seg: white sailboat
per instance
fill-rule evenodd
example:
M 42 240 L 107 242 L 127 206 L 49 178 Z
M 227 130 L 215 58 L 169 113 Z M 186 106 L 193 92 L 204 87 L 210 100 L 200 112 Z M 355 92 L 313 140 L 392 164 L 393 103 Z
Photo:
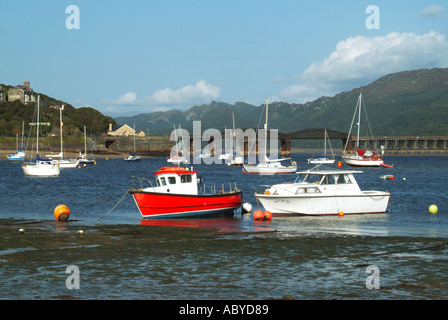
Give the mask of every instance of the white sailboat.
M 135 126 L 135 122 L 134 125 L 134 152 L 123 159 L 127 162 L 139 162 L 141 158 L 139 155 L 136 155 L 136 137 Z
M 371 166 L 375 166 L 375 167 L 383 165 L 384 146 L 381 146 L 381 153 L 369 150 L 363 150 L 359 148 L 359 142 L 361 122 L 362 95 L 360 92 L 351 125 L 346 144 L 344 147 L 343 153 L 344 153 L 342 157 L 345 163 L 352 166 L 361 166 L 366 167 Z M 353 126 L 356 113 L 358 111 L 358 116 L 356 145 L 356 149 L 351 152 L 347 152 L 347 146 L 350 139 L 351 133 Z
M 184 154 L 183 148 L 179 149 L 179 145 L 177 133 L 175 126 L 174 127 L 175 138 L 176 148 L 176 154 L 174 155 L 170 155 L 170 158 L 167 159 L 167 162 L 172 163 L 178 164 L 183 163 L 188 163 L 188 160 L 184 157 L 183 152 Z M 181 128 L 179 124 L 179 126 L 179 131 Z M 183 145 L 183 141 L 182 139 L 182 143 Z
M 39 157 L 39 129 L 40 125 L 47 125 L 47 123 L 39 123 L 40 96 L 38 96 L 37 103 L 37 122 L 29 124 L 36 127 L 36 141 L 37 139 L 36 148 L 36 159 L 34 163 L 25 162 L 22 164 L 22 168 L 26 176 L 34 176 L 43 177 L 54 176 L 58 176 L 60 173 L 59 165 L 50 161 L 49 159 L 43 159 Z
M 228 153 L 223 153 L 219 155 L 218 159 L 221 160 L 230 160 L 232 157 L 232 152 L 226 152 Z M 226 126 L 224 132 L 226 138 L 227 131 Z
M 233 125 L 233 132 L 232 153 L 230 161 L 228 164 L 230 166 L 239 166 L 244 164 L 244 158 L 236 152 L 236 142 L 235 125 L 235 121 L 234 114 L 232 111 Z
M 328 140 L 332 156 L 331 158 L 327 157 L 327 149 L 326 149 L 328 134 L 327 135 L 327 130 L 325 130 L 324 147 L 324 154 L 323 156 L 313 157 L 309 159 L 308 158 L 308 163 L 311 164 L 333 164 L 335 161 L 334 154 L 330 143 L 328 138 Z
M 18 135 L 16 135 L 16 139 L 17 151 L 13 153 L 11 153 L 8 157 L 7 155 L 7 160 L 14 162 L 18 162 L 23 161 L 26 155 L 27 154 L 23 151 L 24 141 L 24 123 L 22 123 L 22 135 L 21 148 L 19 148 L 18 143 Z
M 77 160 L 79 160 L 79 163 L 82 164 L 96 164 L 96 162 L 94 158 L 90 159 L 87 158 L 87 139 L 86 130 L 86 126 L 84 126 L 84 140 L 85 150 L 84 154 L 81 152 L 80 151 L 77 157 Z
M 256 174 L 265 175 L 282 174 L 286 174 L 295 173 L 297 169 L 297 165 L 296 162 L 291 160 L 291 158 L 274 159 L 270 159 L 266 156 L 267 150 L 267 144 L 268 122 L 268 99 L 266 99 L 266 118 L 264 128 L 266 133 L 265 144 L 265 152 L 263 161 L 255 165 L 245 163 L 244 166 L 243 173 Z M 291 161 L 291 165 L 283 165 L 282 162 L 287 160 Z
M 77 159 L 64 159 L 63 146 L 63 131 L 62 111 L 64 110 L 64 106 L 63 104 L 60 108 L 60 150 L 61 150 L 59 154 L 53 155 L 46 155 L 49 159 L 54 160 L 59 163 L 59 166 L 61 169 L 66 168 L 75 168 L 79 165 L 79 160 Z

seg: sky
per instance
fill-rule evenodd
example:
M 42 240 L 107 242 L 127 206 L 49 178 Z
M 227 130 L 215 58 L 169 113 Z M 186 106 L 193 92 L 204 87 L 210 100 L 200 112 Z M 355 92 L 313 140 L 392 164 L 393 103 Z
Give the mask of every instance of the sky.
M 0 83 L 13 86 L 29 80 L 34 90 L 79 107 L 92 107 L 111 117 L 129 116 L 173 109 L 187 110 L 194 105 L 208 104 L 213 100 L 232 104 L 239 101 L 261 106 L 265 100 L 304 103 L 323 96 L 330 96 L 368 84 L 388 73 L 425 68 L 448 67 L 448 1 L 358 0 L 337 1 L 265 0 L 108 0 L 39 0 L 1 0 L 0 5 Z

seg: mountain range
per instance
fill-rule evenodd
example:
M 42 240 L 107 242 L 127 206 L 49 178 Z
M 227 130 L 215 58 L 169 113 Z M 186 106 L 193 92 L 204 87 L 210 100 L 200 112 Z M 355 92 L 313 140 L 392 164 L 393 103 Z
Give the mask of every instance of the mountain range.
M 367 85 L 345 92 L 339 93 L 332 97 L 321 97 L 313 101 L 302 104 L 281 102 L 275 102 L 269 103 L 269 128 L 277 128 L 279 132 L 286 133 L 312 128 L 325 128 L 347 132 L 350 128 L 358 97 L 362 93 L 364 103 L 363 112 L 367 114 L 373 136 L 427 136 L 448 135 L 448 68 L 435 68 L 400 72 L 386 75 Z M 174 124 L 191 131 L 193 121 L 201 121 L 202 130 L 209 128 L 224 130 L 225 127 L 232 128 L 232 112 L 235 114 L 236 128 L 262 128 L 264 121 L 264 105 L 256 106 L 242 102 L 231 104 L 223 102 L 212 101 L 211 103 L 192 107 L 186 111 L 174 110 L 141 114 L 130 117 L 118 117 L 113 119 L 118 123 L 131 125 L 135 124 L 136 128 L 144 130 L 149 129 L 151 135 L 159 135 L 171 132 Z

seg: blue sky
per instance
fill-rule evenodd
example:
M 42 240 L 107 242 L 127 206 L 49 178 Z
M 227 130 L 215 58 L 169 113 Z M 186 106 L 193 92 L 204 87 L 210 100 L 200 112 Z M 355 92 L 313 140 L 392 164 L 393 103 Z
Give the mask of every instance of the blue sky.
M 195 105 L 208 103 L 212 100 L 234 103 L 239 100 L 260 106 L 268 96 L 271 100 L 303 103 L 325 95 L 329 96 L 367 84 L 388 73 L 421 68 L 448 67 L 448 3 L 444 1 L 363 1 L 236 0 L 101 1 L 51 0 L 31 1 L 3 0 L 0 4 L 0 83 L 14 85 L 29 81 L 34 90 L 68 102 L 77 107 L 90 106 L 110 116 L 133 115 L 177 108 L 183 110 Z M 66 21 L 74 13 L 65 9 L 71 5 L 79 7 L 79 29 L 67 29 Z M 379 12 L 379 29 L 366 27 L 366 22 L 374 12 L 365 10 L 370 5 L 375 5 Z

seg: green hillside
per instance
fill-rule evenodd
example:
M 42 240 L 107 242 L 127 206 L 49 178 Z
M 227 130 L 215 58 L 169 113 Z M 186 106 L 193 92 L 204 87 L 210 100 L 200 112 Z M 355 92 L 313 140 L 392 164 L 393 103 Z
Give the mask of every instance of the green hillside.
M 269 103 L 269 128 L 276 128 L 281 132 L 291 132 L 303 130 L 309 128 L 326 128 L 348 132 L 359 94 L 362 92 L 369 120 L 373 135 L 378 136 L 386 135 L 390 136 L 409 135 L 415 136 L 424 135 L 448 135 L 448 69 L 441 69 L 437 68 L 407 71 L 386 75 L 366 86 L 340 93 L 332 97 L 322 97 L 311 102 L 300 104 L 277 102 Z M 232 127 L 232 112 L 235 113 L 236 127 L 241 128 L 256 128 L 264 109 L 264 105 L 254 106 L 240 101 L 232 105 L 227 103 L 213 101 L 209 104 L 193 107 L 186 111 L 173 110 L 165 112 L 159 112 L 129 117 L 114 118 L 117 123 L 135 124 L 138 129 L 149 129 L 152 136 L 171 132 L 173 126 L 180 124 L 183 128 L 191 129 L 193 121 L 201 120 L 202 130 L 209 128 L 223 129 Z M 261 125 L 265 122 L 262 117 Z
M 115 122 L 111 117 L 105 116 L 97 110 L 89 107 L 75 108 L 70 104 L 47 96 L 43 94 L 39 93 L 41 101 L 41 109 L 43 121 L 51 123 L 51 127 L 45 130 L 50 132 L 59 130 L 60 113 L 58 109 L 50 108 L 50 106 L 64 105 L 63 117 L 64 129 L 64 133 L 68 135 L 83 135 L 84 127 L 86 125 L 86 131 L 90 134 L 95 134 L 107 132 L 109 123 L 115 124 Z M 14 136 L 21 133 L 23 121 L 25 124 L 25 132 L 28 133 L 28 124 L 32 119 L 35 107 L 34 103 L 26 105 L 17 100 L 10 102 L 4 102 L 0 103 L 0 136 Z M 2 85 L 5 92 L 12 86 Z

